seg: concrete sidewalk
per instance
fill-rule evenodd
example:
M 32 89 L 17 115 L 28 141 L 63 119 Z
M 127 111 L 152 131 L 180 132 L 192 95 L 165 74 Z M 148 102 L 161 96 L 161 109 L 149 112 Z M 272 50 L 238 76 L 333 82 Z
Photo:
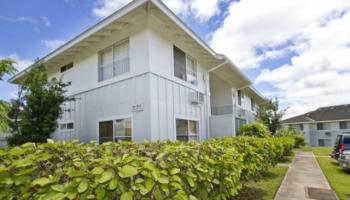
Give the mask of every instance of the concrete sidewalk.
M 306 192 L 306 187 L 310 187 L 327 189 L 331 189 L 331 188 L 328 182 L 318 164 L 313 153 L 309 152 L 298 152 L 293 161 L 276 195 L 275 200 L 303 200 L 308 199 Z

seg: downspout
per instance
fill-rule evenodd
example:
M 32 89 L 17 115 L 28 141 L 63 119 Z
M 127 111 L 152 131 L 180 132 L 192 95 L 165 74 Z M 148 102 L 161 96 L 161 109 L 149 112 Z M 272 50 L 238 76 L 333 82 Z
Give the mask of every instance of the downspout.
M 229 62 L 230 61 L 226 58 L 224 62 L 219 64 L 211 69 L 207 71 L 206 76 L 206 78 L 204 78 L 205 84 L 205 92 L 208 97 L 209 95 L 209 100 L 207 100 L 206 111 L 207 109 L 207 119 L 208 121 L 206 125 L 207 126 L 206 139 L 209 139 L 210 135 L 210 123 L 211 109 L 209 92 L 210 94 L 210 88 L 209 73 L 214 71 L 215 70 L 216 70 L 223 66 Z

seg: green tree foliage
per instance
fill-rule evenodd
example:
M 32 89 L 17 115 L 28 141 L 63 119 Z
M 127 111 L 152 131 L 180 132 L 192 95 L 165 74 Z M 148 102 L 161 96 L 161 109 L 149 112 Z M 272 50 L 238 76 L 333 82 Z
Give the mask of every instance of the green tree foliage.
M 246 124 L 240 127 L 239 134 L 240 135 L 244 136 L 259 137 L 267 137 L 271 136 L 271 132 L 270 131 L 263 123 L 259 122 L 254 122 L 252 123 Z
M 278 129 L 279 130 L 281 128 L 281 124 L 282 118 L 285 113 L 285 110 L 280 110 L 279 107 L 279 103 L 278 99 L 274 99 L 276 100 L 272 100 L 266 103 L 261 106 L 258 112 L 258 117 L 259 121 L 260 121 L 266 125 L 272 134 L 273 135 L 275 135 Z
M 71 143 L 56 143 L 52 141 L 42 144 L 27 143 L 22 146 L 4 149 L 0 149 L 0 199 L 118 199 L 122 200 L 137 199 L 161 200 L 166 199 L 192 200 L 207 199 L 228 199 L 237 194 L 245 180 L 253 177 L 257 177 L 269 167 L 275 164 L 277 160 L 290 151 L 294 144 L 293 138 L 266 138 L 232 137 L 233 138 L 215 139 L 209 140 L 202 143 L 168 142 L 161 142 L 137 144 L 127 142 L 115 143 L 105 143 L 101 145 L 94 143 L 85 144 Z
M 61 105 L 66 101 L 73 100 L 65 96 L 66 91 L 65 88 L 68 85 L 60 80 L 55 78 L 48 80 L 46 67 L 42 63 L 38 62 L 30 72 L 29 72 L 21 83 L 18 100 L 12 101 L 12 108 L 10 112 L 10 117 L 12 120 L 10 125 L 14 135 L 7 139 L 10 145 L 15 145 L 22 144 L 26 142 L 46 142 L 47 138 L 49 138 L 51 133 L 57 128 L 57 120 L 62 112 L 62 108 Z
M 3 76 L 6 74 L 10 74 L 9 75 L 13 74 L 17 71 L 15 67 L 14 66 L 14 65 L 16 62 L 10 59 L 1 59 L 0 62 L 0 80 L 3 80 Z
M 10 105 L 8 102 L 1 100 L 0 101 L 0 132 L 7 132 L 9 127 L 8 124 L 8 116 L 7 118 L 8 113 L 10 110 Z M 0 81 L 3 81 L 3 78 L 5 74 L 11 75 L 15 73 L 17 71 L 15 67 L 14 68 L 15 61 L 14 61 L 10 59 L 4 59 L 0 60 Z

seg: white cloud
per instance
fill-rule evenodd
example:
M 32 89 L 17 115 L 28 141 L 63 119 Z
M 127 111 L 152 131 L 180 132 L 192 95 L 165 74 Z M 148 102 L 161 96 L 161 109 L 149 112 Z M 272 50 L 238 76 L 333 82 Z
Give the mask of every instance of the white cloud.
M 41 41 L 41 44 L 47 48 L 47 49 L 52 50 L 53 50 L 64 44 L 67 41 L 58 39 L 54 39 L 52 40 L 45 40 Z
M 203 22 L 208 20 L 212 17 L 219 13 L 219 6 L 220 0 L 206 0 L 204 4 L 202 0 L 164 0 L 164 3 L 175 13 L 184 17 L 189 17 L 187 16 L 192 15 L 196 18 Z M 111 14 L 131 1 L 132 0 L 98 0 L 97 5 L 92 11 L 95 16 L 103 18 Z
M 350 62 L 349 58 L 350 52 L 350 1 L 342 0 L 335 0 L 331 1 L 325 0 L 264 0 L 245 0 L 237 2 L 232 2 L 228 9 L 227 16 L 224 20 L 221 27 L 212 33 L 211 45 L 220 53 L 225 53 L 243 69 L 256 68 L 261 72 L 255 80 L 256 84 L 269 84 L 273 89 L 266 94 L 280 97 L 281 104 L 289 106 L 285 118 L 309 111 L 318 107 L 337 104 L 350 103 Z M 265 61 L 271 61 L 282 56 L 290 62 L 269 70 L 260 64 Z
M 4 21 L 18 23 L 25 22 L 23 23 L 28 23 L 36 25 L 40 23 L 39 22 L 37 19 L 30 17 L 25 16 L 24 18 L 24 16 L 20 17 L 12 17 L 0 16 L 0 21 Z
M 15 61 L 16 61 L 16 62 L 15 66 L 18 71 L 20 71 L 26 68 L 32 64 L 33 64 L 33 61 L 28 59 L 25 59 L 19 56 L 17 55 L 19 54 L 14 53 L 12 54 L 11 54 L 7 56 L 0 56 L 0 59 L 9 58 Z
M 128 3 L 132 1 L 130 0 L 98 0 L 97 5 L 97 7 L 93 9 L 93 14 L 97 16 L 102 18 L 107 16 L 111 14 Z
M 303 31 L 307 30 L 313 27 L 321 25 L 327 19 L 342 12 L 350 6 L 350 1 L 342 0 L 335 0 L 331 1 L 325 0 L 285 0 L 281 1 L 277 0 L 246 0 L 238 2 L 234 2 L 229 6 L 228 15 L 225 19 L 222 26 L 213 33 L 211 44 L 217 51 L 227 54 L 230 57 L 242 68 L 250 68 L 257 67 L 264 59 L 260 58 L 256 50 L 259 48 L 268 48 L 272 49 L 282 47 L 290 43 L 304 38 Z

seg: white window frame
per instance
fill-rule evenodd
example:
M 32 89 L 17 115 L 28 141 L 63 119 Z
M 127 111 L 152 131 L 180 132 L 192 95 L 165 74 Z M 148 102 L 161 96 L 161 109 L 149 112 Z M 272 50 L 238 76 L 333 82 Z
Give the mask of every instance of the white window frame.
M 175 53 L 174 50 L 175 48 L 181 51 L 185 54 L 185 74 L 186 78 L 185 80 L 176 76 L 175 75 L 175 62 L 174 57 L 173 59 L 173 73 L 176 78 L 191 84 L 192 85 L 197 86 L 198 84 L 198 67 L 197 60 L 192 56 L 187 53 L 180 48 L 175 45 L 173 45 L 173 57 Z M 193 61 L 194 67 L 195 79 L 194 83 L 188 80 L 188 66 L 189 60 Z
M 119 76 L 125 74 L 129 73 L 131 72 L 130 59 L 130 42 L 129 38 L 125 38 L 99 51 L 98 52 L 98 82 L 103 82 Z M 116 74 L 115 61 L 115 47 L 117 47 L 126 42 L 128 43 L 128 71 L 124 72 L 125 73 Z M 104 74 L 101 75 L 101 61 L 103 52 L 110 49 L 111 49 L 112 57 L 111 63 L 112 71 L 111 77 L 107 78 L 100 77 Z
M 113 141 L 114 143 L 116 138 L 115 133 L 115 123 L 117 120 L 130 119 L 131 121 L 131 138 L 130 136 L 131 141 L 134 141 L 134 123 L 132 115 L 123 115 L 119 116 L 105 118 L 102 118 L 97 120 L 96 133 L 97 131 L 97 142 L 100 143 L 100 132 L 99 126 L 101 122 L 112 121 L 113 123 Z M 120 136 L 119 138 L 126 138 L 125 136 L 123 137 Z
M 193 141 L 195 141 L 200 142 L 201 140 L 201 133 L 200 135 L 201 131 L 200 120 L 197 118 L 191 118 L 179 116 L 175 116 L 174 121 L 174 140 L 177 141 L 178 141 L 177 138 L 177 131 L 176 122 L 179 118 L 179 120 L 194 121 L 197 122 L 197 135 L 189 135 L 188 133 L 188 139 L 190 139 L 190 136 L 197 136 L 197 140 L 188 140 L 188 142 Z M 188 124 L 188 131 L 189 129 L 189 122 Z
M 58 125 L 59 132 L 63 133 L 75 131 L 75 125 L 74 121 L 61 121 L 63 122 L 59 122 Z M 67 125 L 71 123 L 73 123 L 73 129 L 68 129 L 68 126 Z M 61 125 L 66 125 L 67 128 L 65 129 L 61 129 Z

